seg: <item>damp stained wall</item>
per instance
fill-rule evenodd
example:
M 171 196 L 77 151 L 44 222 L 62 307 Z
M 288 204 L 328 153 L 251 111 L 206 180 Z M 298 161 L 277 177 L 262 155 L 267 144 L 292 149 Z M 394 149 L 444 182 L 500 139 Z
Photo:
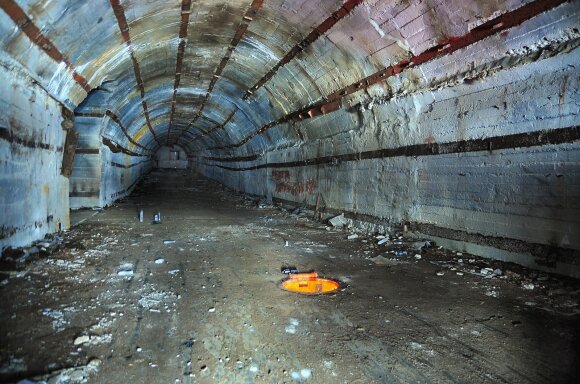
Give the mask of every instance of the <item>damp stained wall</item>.
M 111 90 L 101 87 L 90 94 L 75 110 L 75 128 L 79 135 L 78 143 L 70 179 L 70 201 L 71 209 L 94 207 L 102 208 L 110 205 L 115 201 L 129 195 L 141 178 L 149 172 L 153 165 L 153 160 L 149 155 L 135 153 L 117 145 L 118 138 L 112 134 L 122 123 L 114 113 L 108 99 Z
M 43 238 L 45 234 L 68 228 L 69 224 L 68 203 L 68 179 L 61 175 L 62 155 L 66 133 L 61 126 L 63 119 L 61 113 L 61 105 L 47 95 L 45 91 L 25 76 L 17 66 L 0 61 L 0 111 L 0 192 L 0 250 L 7 246 L 20 246 L 28 244 L 32 240 Z
M 464 239 L 463 233 L 483 234 L 476 242 L 486 245 L 494 241 L 483 237 L 514 239 L 559 248 L 580 249 L 580 187 L 580 143 L 544 144 L 521 148 L 532 140 L 542 140 L 540 136 L 528 135 L 530 126 L 546 131 L 577 126 L 580 107 L 576 63 L 577 55 L 566 54 L 539 63 L 535 62 L 517 69 L 519 81 L 508 71 L 499 72 L 492 77 L 467 84 L 462 83 L 434 92 L 418 92 L 389 101 L 376 103 L 370 107 L 335 115 L 338 121 L 352 121 L 351 129 L 331 141 L 324 138 L 312 140 L 312 144 L 267 152 L 261 160 L 239 163 L 214 162 L 215 166 L 202 166 L 207 175 L 231 187 L 254 194 L 270 196 L 281 202 L 315 206 L 320 193 L 324 205 L 336 213 L 344 212 L 354 218 L 367 216 L 384 219 L 384 223 L 414 222 L 423 234 Z M 549 265 L 550 249 L 531 256 L 512 243 L 506 244 L 495 242 L 494 247 L 503 246 L 503 252 L 490 252 L 499 257 L 537 268 Z M 555 267 L 564 274 L 574 270 L 575 259 L 565 258 Z M 456 249 L 489 255 L 490 249 L 476 249 L 459 244 Z M 449 153 L 433 153 L 433 143 L 448 144 Z M 474 150 L 469 149 L 471 143 L 478 144 Z
M 383 86 L 370 87 L 366 92 L 352 95 L 346 107 L 337 112 L 281 127 L 289 137 L 291 130 L 298 131 L 304 142 L 297 144 L 278 144 L 261 153 L 256 160 L 234 161 L 250 157 L 246 154 L 219 159 L 212 153 L 199 162 L 205 174 L 234 188 L 289 204 L 306 204 L 312 208 L 320 197 L 325 207 L 335 214 L 343 212 L 349 217 L 385 224 L 411 222 L 417 230 L 459 250 L 516 262 L 532 267 L 579 276 L 577 254 L 580 238 L 580 145 L 578 140 L 558 139 L 559 135 L 578 131 L 580 100 L 578 88 L 578 11 L 569 15 L 542 15 L 546 23 L 539 21 L 510 30 L 510 38 L 498 46 L 497 41 L 483 41 L 451 57 L 444 57 L 410 70 Z M 569 28 L 557 28 L 547 22 L 555 19 Z

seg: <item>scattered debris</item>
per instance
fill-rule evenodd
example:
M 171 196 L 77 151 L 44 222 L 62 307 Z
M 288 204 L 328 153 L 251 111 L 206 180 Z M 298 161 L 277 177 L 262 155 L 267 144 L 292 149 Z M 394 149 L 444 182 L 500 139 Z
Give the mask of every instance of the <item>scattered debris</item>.
M 74 345 L 78 345 L 82 344 L 87 343 L 90 341 L 90 336 L 86 335 L 76 337 L 73 343 Z
M 380 239 L 377 243 L 377 245 L 382 245 L 389 242 L 390 241 L 388 237 L 384 237 Z
M 493 274 L 493 269 L 491 268 L 483 268 L 480 270 L 480 274 L 484 276 L 490 275 Z
M 485 295 L 491 297 L 495 298 L 499 297 L 499 293 L 496 289 L 495 291 L 495 287 L 492 288 L 494 289 L 488 289 L 485 293 Z
M 161 216 L 160 212 L 159 212 L 154 215 L 153 224 L 160 224 L 161 222 Z
M 487 279 L 498 277 L 505 278 L 502 270 L 498 268 L 495 269 L 487 267 L 480 268 L 479 270 L 475 269 L 473 265 L 469 265 L 475 263 L 475 259 L 469 259 L 467 265 L 462 258 L 456 260 L 442 261 L 431 261 L 432 264 L 442 267 L 445 267 L 453 271 L 458 271 L 462 273 L 462 274 L 467 273 L 474 275 L 483 277 Z
M 289 274 L 295 274 L 299 273 L 298 269 L 294 266 L 284 266 L 282 267 L 281 268 L 281 273 L 288 275 Z
M 291 334 L 296 334 L 298 325 L 299 325 L 299 321 L 297 319 L 293 318 L 291 318 L 289 322 L 291 323 L 285 328 L 285 332 Z
M 396 257 L 407 257 L 408 255 L 407 251 L 401 250 L 396 250 L 394 254 L 395 254 Z
M 526 284 L 522 284 L 522 288 L 523 288 L 527 290 L 533 290 L 535 289 L 535 285 L 532 283 L 524 283 Z
M 60 236 L 51 234 L 47 234 L 43 239 L 34 242 L 26 247 L 20 247 L 16 248 L 8 247 L 0 250 L 0 262 L 2 269 L 14 269 L 18 270 L 22 269 L 27 262 L 38 256 L 45 257 L 50 255 L 60 249 L 64 244 L 64 239 Z
M 133 268 L 133 264 L 131 263 L 124 263 L 120 265 L 120 266 L 117 273 L 118 276 L 127 277 L 133 276 L 134 273 Z
M 419 350 L 423 348 L 423 346 L 419 343 L 415 342 L 411 342 L 410 345 L 413 350 Z
M 522 271 L 515 266 L 481 258 L 469 258 L 472 256 L 467 254 L 462 258 L 458 258 L 456 253 L 445 249 L 438 251 L 431 243 L 430 245 L 433 249 L 427 250 L 426 242 L 411 242 L 416 239 L 402 238 L 399 233 L 394 232 L 390 235 L 376 235 L 374 231 L 363 232 L 357 230 L 357 233 L 349 232 L 337 231 L 334 241 L 339 238 L 343 248 L 336 249 L 330 248 L 328 253 L 323 255 L 322 262 L 326 263 L 325 268 L 331 263 L 328 258 L 332 259 L 336 258 L 343 262 L 350 257 L 355 262 L 362 266 L 362 270 L 366 272 L 371 268 L 377 276 L 377 272 L 386 271 L 386 268 L 382 269 L 374 267 L 365 269 L 364 265 L 370 264 L 370 261 L 378 265 L 394 266 L 406 263 L 409 268 L 393 268 L 386 273 L 393 273 L 393 276 L 400 272 L 399 277 L 404 276 L 411 270 L 415 271 L 420 268 L 421 273 L 432 273 L 438 271 L 436 276 L 443 276 L 447 273 L 450 281 L 445 281 L 448 279 L 437 279 L 443 285 L 462 283 L 456 287 L 472 287 L 477 289 L 477 294 L 482 298 L 484 294 L 490 297 L 499 297 L 500 291 L 503 296 L 504 292 L 505 283 L 510 282 L 516 287 L 520 287 L 520 293 L 516 300 L 515 307 L 518 308 L 525 306 L 525 310 L 530 312 L 543 310 L 552 311 L 561 311 L 573 315 L 578 311 L 578 295 L 577 288 L 571 284 L 568 287 L 566 283 L 554 276 L 532 271 Z M 103 300 L 101 296 L 101 301 L 89 304 L 94 306 L 100 309 L 105 307 L 108 312 L 102 315 L 98 313 L 96 318 L 99 322 L 99 329 L 96 333 L 92 327 L 82 332 L 88 335 L 79 335 L 78 330 L 79 323 L 75 323 L 75 316 L 71 316 L 70 312 L 76 311 L 74 308 L 68 309 L 59 306 L 54 310 L 47 309 L 43 311 L 43 315 L 51 317 L 53 321 L 53 327 L 61 331 L 69 327 L 66 334 L 61 334 L 66 343 L 68 340 L 69 348 L 71 340 L 76 346 L 84 346 L 81 348 L 75 348 L 72 352 L 75 360 L 69 361 L 79 361 L 78 359 L 83 358 L 89 352 L 95 352 L 92 350 L 87 351 L 86 347 L 90 346 L 97 343 L 111 342 L 111 334 L 106 332 L 111 332 L 111 318 L 116 321 L 115 316 L 121 316 L 123 315 L 119 311 L 125 311 L 126 317 L 132 317 L 136 312 L 133 298 L 130 302 L 120 298 L 116 303 Z M 145 269 L 149 267 L 152 260 L 155 264 L 169 264 L 169 267 L 151 268 L 153 272 L 150 280 L 145 279 L 144 281 L 139 280 L 139 285 L 136 280 L 132 285 L 127 284 L 121 279 L 114 279 L 119 288 L 130 289 L 136 296 L 141 307 L 152 312 L 175 311 L 176 308 L 175 303 L 180 296 L 173 293 L 160 291 L 144 292 L 143 287 L 153 287 L 154 277 L 162 276 L 164 281 L 172 277 L 165 274 L 166 268 L 177 266 L 181 260 L 176 255 L 168 256 L 171 260 L 167 261 L 162 257 L 157 257 L 156 259 L 154 255 L 164 254 L 154 247 L 160 247 L 159 243 L 163 238 L 157 238 L 151 249 L 151 257 L 147 258 L 149 265 L 139 270 L 145 278 Z M 117 257 L 123 257 L 122 249 L 111 248 L 109 252 L 103 248 L 96 249 L 95 244 L 91 245 L 86 245 L 79 247 L 73 251 L 78 253 L 76 257 L 72 250 L 70 255 L 60 253 L 43 261 L 43 267 L 52 268 L 52 270 L 47 270 L 47 276 L 54 271 L 58 273 L 64 273 L 67 269 L 71 276 L 76 277 L 85 273 L 84 268 L 89 271 L 93 268 L 101 268 L 101 264 L 96 264 L 94 258 L 101 257 L 107 255 L 114 255 L 109 259 L 109 263 L 103 270 L 103 275 L 111 273 L 119 262 Z M 288 325 L 283 323 L 278 325 L 278 331 L 280 336 L 286 335 L 287 340 L 291 335 L 309 336 L 311 331 L 316 332 L 315 327 L 310 326 L 315 317 L 310 313 L 294 312 L 295 315 L 304 316 L 301 320 L 304 324 L 301 328 L 297 319 L 291 319 Z M 216 238 L 232 233 L 231 226 L 224 227 L 214 234 L 208 234 L 203 231 L 203 238 L 201 234 L 189 235 L 187 238 L 178 236 L 178 234 L 168 236 L 176 236 L 176 238 L 184 248 L 174 248 L 191 250 L 203 242 L 217 242 Z M 213 262 L 203 254 L 203 246 L 201 257 L 193 262 L 208 268 L 200 269 L 200 274 L 206 274 L 203 279 L 207 278 L 209 280 L 195 281 L 195 287 L 199 287 L 202 284 L 206 284 L 209 289 L 213 284 L 218 283 L 215 279 L 212 281 L 215 276 L 209 274 L 219 273 L 218 269 L 222 269 L 222 265 Z M 262 357 L 255 355 L 249 356 L 244 356 L 239 363 L 247 369 L 246 374 L 249 372 L 261 374 L 256 378 L 262 378 L 270 366 L 264 364 Z M 281 234 L 270 232 L 280 247 L 281 243 L 278 240 L 291 237 L 293 238 L 293 245 L 296 249 L 297 253 L 303 251 L 309 254 L 317 246 L 307 239 L 287 233 Z M 300 365 L 290 368 L 284 373 L 289 376 L 291 368 L 296 371 L 291 374 L 300 382 L 304 382 L 312 378 L 312 370 L 307 368 L 300 370 Z M 206 302 L 207 312 L 212 313 L 217 312 L 215 307 L 208 308 L 208 305 L 220 305 L 220 314 L 210 315 L 206 315 L 208 320 L 216 316 L 227 316 L 229 313 L 223 313 L 227 305 L 222 306 L 221 301 L 214 301 L 223 299 L 216 297 L 212 297 L 212 301 Z M 138 356 L 133 356 L 135 362 L 138 360 L 144 360 L 143 365 L 149 367 L 162 366 L 158 360 L 155 364 L 146 360 L 151 358 L 151 353 L 155 350 L 150 350 L 151 345 L 145 345 L 145 352 Z M 124 240 L 120 240 L 119 247 L 127 246 L 133 241 L 140 241 L 146 248 L 149 242 L 139 238 L 152 236 L 152 234 L 140 234 L 137 227 L 136 231 L 130 234 L 129 241 L 123 244 Z M 421 351 L 416 353 L 428 353 L 429 349 L 429 341 L 424 339 L 425 345 L 423 346 L 418 343 L 413 343 L 409 346 L 409 339 L 400 338 L 401 342 L 406 344 L 407 348 Z M 251 225 L 244 224 L 243 231 L 263 231 L 271 221 L 270 217 L 275 213 L 267 212 L 270 221 L 264 223 L 260 222 L 260 226 L 251 227 L 255 222 L 250 223 Z M 366 324 L 363 328 L 356 323 L 348 330 L 352 330 L 354 335 L 364 332 L 368 332 L 368 335 L 373 335 L 372 326 Z M 44 252 L 40 248 L 46 249 L 51 246 L 49 241 L 44 241 L 35 246 L 27 250 L 28 255 Z M 185 360 L 188 367 L 192 367 L 195 376 L 196 370 L 203 362 L 211 365 L 213 370 L 215 365 L 211 362 L 200 360 L 192 362 L 188 360 L 184 353 Z M 283 266 L 280 271 L 285 274 L 295 274 L 299 273 L 295 266 Z M 169 289 L 178 289 L 185 298 L 190 292 L 181 290 L 175 279 L 170 282 Z M 23 366 L 24 373 L 27 369 L 23 359 L 11 359 L 11 363 L 17 370 L 19 365 Z M 46 279 L 46 288 L 50 282 L 50 290 L 57 293 L 58 282 L 53 279 Z M 396 318 L 391 321 L 389 320 L 384 320 L 384 326 L 389 327 L 398 326 L 403 322 Z M 324 229 L 329 227 L 327 226 L 319 227 L 315 224 L 309 228 L 320 232 L 322 229 L 322 236 L 330 238 L 329 234 L 324 233 Z M 173 275 L 182 270 L 186 276 L 190 270 L 189 264 L 179 270 L 175 269 L 167 272 Z M 127 271 L 132 274 L 136 271 L 137 263 L 129 264 Z M 267 278 L 272 278 L 272 272 L 271 268 L 264 265 L 261 273 L 265 272 L 270 274 Z M 415 263 L 415 260 L 425 260 L 437 265 L 438 268 L 433 267 L 427 263 Z M 128 348 L 140 353 L 144 350 L 140 347 L 135 347 L 134 343 L 132 349 L 130 344 Z M 103 236 L 99 236 L 96 243 L 100 246 L 105 243 Z M 103 284 L 107 286 L 111 281 L 106 279 L 111 276 L 98 276 L 103 278 Z M 72 374 L 68 376 L 64 375 L 60 376 L 60 371 L 55 377 L 66 378 L 67 382 L 75 382 L 68 379 Z M 104 323 L 101 325 L 100 315 L 104 317 L 109 321 L 108 326 Z M 462 276 L 469 274 L 468 278 L 462 279 L 453 279 L 453 275 Z M 39 271 L 31 270 L 28 276 L 34 278 Z M 358 238 L 363 238 L 357 242 L 351 242 L 349 246 L 345 239 L 352 240 Z M 322 319 L 319 325 L 317 317 L 315 321 L 316 326 L 324 325 L 326 320 Z M 228 294 L 230 302 L 236 302 L 237 297 Z M 303 259 L 298 258 L 293 260 L 301 265 L 306 261 Z M 339 278 L 342 283 L 351 281 L 349 277 Z M 191 348 L 193 344 L 193 340 L 185 343 L 186 348 Z M 329 367 L 333 367 L 332 362 L 324 362 L 324 366 Z M 150 315 L 156 320 L 162 319 L 162 316 Z M 172 327 L 167 331 L 170 335 L 177 327 Z M 206 366 L 202 366 L 201 371 L 205 372 L 210 369 Z M 385 298 L 372 294 L 384 303 Z M 338 318 L 334 320 L 339 324 L 345 324 L 338 321 L 347 321 Z M 50 329 L 49 320 L 45 318 L 44 322 Z M 403 258 L 405 256 L 414 262 L 411 264 Z M 523 292 L 521 289 L 534 290 L 534 292 Z M 361 276 L 354 275 L 351 279 L 355 280 Z M 86 309 L 82 307 L 79 307 L 78 313 Z M 492 284 L 496 284 L 499 287 L 487 287 Z M 512 294 L 512 290 L 506 289 L 506 293 Z M 289 246 L 289 242 L 284 240 L 285 246 Z M 432 280 L 436 278 L 431 275 L 432 277 L 424 276 Z M 494 301 L 489 299 L 485 299 L 486 303 Z M 208 340 L 200 340 L 200 342 L 205 344 Z M 21 257 L 24 254 L 19 254 L 15 260 Z M 485 280 L 483 279 L 499 278 L 495 280 Z M 476 335 L 476 331 L 472 330 L 471 334 Z M 84 377 L 81 371 L 78 377 Z M 380 253 L 381 256 L 370 257 Z M 176 240 L 168 240 L 173 244 Z M 83 321 L 87 318 L 83 313 Z M 215 292 L 215 290 L 208 289 L 207 291 Z M 114 308 L 118 313 L 111 312 Z M 267 318 L 268 323 L 273 319 Z M 112 293 L 105 296 L 112 297 Z M 82 367 L 70 368 L 74 370 Z M 513 325 L 519 324 L 512 321 Z M 50 365 L 47 369 L 54 369 L 55 367 L 50 368 Z M 286 380 L 291 379 L 286 375 Z M 471 331 L 467 327 L 466 332 Z M 234 362 L 237 356 L 232 358 Z M 291 363 L 286 360 L 285 364 Z M 398 252 L 405 252 L 403 255 Z M 134 221 L 134 217 L 129 218 Z M 348 233 L 348 237 L 343 235 Z M 108 242 L 108 244 L 113 244 L 113 242 Z M 376 246 L 386 244 L 381 247 Z M 359 256 L 359 260 L 354 259 Z M 80 273 L 79 269 L 84 269 Z M 239 321 L 236 316 L 235 321 Z M 345 218 L 344 223 L 348 222 Z M 161 269 L 162 272 L 156 273 Z M 533 301 L 524 301 L 526 300 L 535 300 Z M 70 326 L 67 320 L 70 320 Z M 90 249 L 92 245 L 94 249 Z M 91 275 L 90 271 L 87 275 Z M 179 353 L 183 353 L 182 349 Z M 32 360 L 28 363 L 32 364 Z M 63 369 L 62 373 L 66 373 Z M 45 283 L 44 278 L 42 283 Z M 234 237 L 238 235 L 237 232 Z
M 415 250 L 419 251 L 426 248 L 431 248 L 433 245 L 434 244 L 430 241 L 418 241 L 420 242 L 415 242 L 411 244 L 411 247 Z
M 298 382 L 302 380 L 308 380 L 312 378 L 312 370 L 307 368 L 303 368 L 305 369 L 301 369 L 298 373 L 297 371 L 292 371 L 291 374 L 292 379 Z
M 94 335 L 90 336 L 90 339 L 89 344 L 91 345 L 106 344 L 110 344 L 112 341 L 112 334 L 105 334 L 101 335 Z
M 52 324 L 53 330 L 57 332 L 62 332 L 69 323 L 64 317 L 64 311 L 72 311 L 75 309 L 68 307 L 61 310 L 53 310 L 49 308 L 44 309 L 42 313 L 45 316 L 49 317 L 53 319 Z
M 87 365 L 62 369 L 55 371 L 45 375 L 35 377 L 31 379 L 27 379 L 19 381 L 18 384 L 26 384 L 30 383 L 43 384 L 83 384 L 87 383 L 91 375 L 97 373 L 102 363 L 100 359 L 94 358 Z
M 348 222 L 346 218 L 345 219 L 344 214 L 341 214 L 339 215 L 329 219 L 329 223 L 334 227 L 342 227 L 348 224 Z
M 176 242 L 175 240 L 163 240 L 163 244 L 167 245 L 172 244 Z
M 145 293 L 141 295 L 141 297 L 138 301 L 139 305 L 145 309 L 151 312 L 160 312 L 162 308 L 168 311 L 172 307 L 174 307 L 177 298 L 175 294 L 171 292 L 161 291 L 157 291 L 153 290 Z
M 387 258 L 381 255 L 380 255 L 373 258 L 370 258 L 371 261 L 377 265 L 393 266 L 401 263 L 399 260 Z

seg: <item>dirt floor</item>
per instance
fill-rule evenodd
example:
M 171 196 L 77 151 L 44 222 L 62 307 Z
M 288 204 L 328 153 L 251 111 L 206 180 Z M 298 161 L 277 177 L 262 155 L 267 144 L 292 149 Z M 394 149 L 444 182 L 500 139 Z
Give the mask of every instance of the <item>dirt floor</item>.
M 73 221 L 81 223 L 68 232 L 45 240 L 30 249 L 6 252 L 2 259 L 0 293 L 0 381 L 28 383 L 43 380 L 52 383 L 423 383 L 551 383 L 574 382 L 580 375 L 579 282 L 454 252 L 436 247 L 424 248 L 406 233 L 390 233 L 384 244 L 377 244 L 383 237 L 346 228 L 338 229 L 311 219 L 311 213 L 289 212 L 278 207 L 259 205 L 208 180 L 177 171 L 152 172 L 130 198 L 102 211 L 85 210 L 73 214 Z M 339 291 L 330 295 L 304 296 L 279 289 L 282 266 L 294 266 L 303 271 L 313 270 L 342 284 Z M 161 224 L 151 224 L 155 212 L 161 212 Z M 137 220 L 139 210 L 144 209 L 145 222 Z M 407 250 L 407 255 L 394 256 L 396 250 Z

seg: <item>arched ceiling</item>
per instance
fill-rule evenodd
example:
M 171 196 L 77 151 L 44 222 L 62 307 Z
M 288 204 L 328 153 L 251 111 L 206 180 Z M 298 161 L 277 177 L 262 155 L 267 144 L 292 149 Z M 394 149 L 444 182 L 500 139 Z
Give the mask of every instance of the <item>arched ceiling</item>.
M 0 44 L 8 59 L 23 67 L 55 98 L 74 110 L 95 88 L 106 93 L 98 96 L 118 121 L 107 125 L 106 134 L 137 153 L 146 153 L 166 144 L 179 144 L 190 152 L 208 149 L 215 152 L 235 149 L 239 154 L 260 152 L 280 140 L 299 140 L 297 133 L 287 124 L 305 107 L 325 100 L 328 96 L 384 69 L 426 51 L 451 37 L 465 35 L 474 27 L 497 15 L 520 7 L 530 1 L 463 0 L 459 1 L 425 0 L 237 0 L 227 1 L 205 0 L 94 0 L 3 0 L 0 15 Z

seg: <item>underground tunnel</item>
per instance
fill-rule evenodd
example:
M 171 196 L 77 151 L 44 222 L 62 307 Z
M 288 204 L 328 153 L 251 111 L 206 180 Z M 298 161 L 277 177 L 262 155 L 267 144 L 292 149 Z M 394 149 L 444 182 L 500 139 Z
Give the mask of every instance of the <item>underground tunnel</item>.
M 109 0 L 0 0 L 0 299 L 0 382 L 25 383 L 554 383 L 576 382 L 580 374 L 580 112 L 579 78 L 580 8 L 576 0 Z

